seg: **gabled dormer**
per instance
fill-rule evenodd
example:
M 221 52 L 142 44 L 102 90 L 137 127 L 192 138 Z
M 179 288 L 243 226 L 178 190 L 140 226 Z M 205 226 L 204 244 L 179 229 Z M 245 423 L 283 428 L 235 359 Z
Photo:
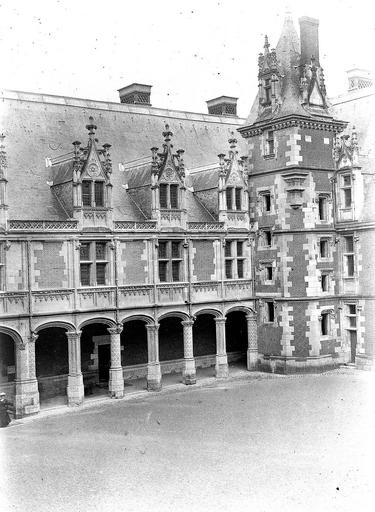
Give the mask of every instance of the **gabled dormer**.
M 56 158 L 52 163 L 52 191 L 68 215 L 80 221 L 82 229 L 99 228 L 110 228 L 112 221 L 111 211 L 112 207 L 112 189 L 111 178 L 112 166 L 109 152 L 110 144 L 104 144 L 102 148 L 98 148 L 98 139 L 95 138 L 96 126 L 92 117 L 89 117 L 89 124 L 85 126 L 89 133 L 87 147 L 82 147 L 79 141 L 73 142 L 73 152 Z
M 219 162 L 220 166 L 219 170 L 218 183 L 219 221 L 227 222 L 228 226 L 244 227 L 248 226 L 249 219 L 248 212 L 248 195 L 247 172 L 247 157 L 238 158 L 237 141 L 233 136 L 229 140 L 230 149 L 226 159 L 224 154 L 219 154 Z
M 171 141 L 173 134 L 170 130 L 167 124 L 163 133 L 164 140 L 162 152 L 158 152 L 158 147 L 151 148 L 152 155 L 151 174 L 152 206 L 152 218 L 160 221 L 161 225 L 170 226 L 186 226 L 186 206 L 185 167 L 183 158 L 184 150 L 180 149 L 173 153 L 173 145 Z
M 340 222 L 356 220 L 361 220 L 364 202 L 364 182 L 363 177 L 359 163 L 359 151 L 356 131 L 354 127 L 351 136 L 347 134 L 340 137 L 336 137 L 333 151 L 333 155 L 336 170 L 333 179 L 336 220 Z
M 258 61 L 258 72 L 259 106 L 261 112 L 265 110 L 273 113 L 278 107 L 280 102 L 280 95 L 281 91 L 280 86 L 281 75 L 279 62 L 274 48 L 270 50 L 270 46 L 267 35 L 265 37 L 264 52 L 259 54 Z

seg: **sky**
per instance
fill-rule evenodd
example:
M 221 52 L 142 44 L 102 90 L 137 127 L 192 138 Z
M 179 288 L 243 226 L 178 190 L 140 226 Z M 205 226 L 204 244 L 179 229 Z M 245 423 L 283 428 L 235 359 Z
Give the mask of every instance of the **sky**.
M 257 57 L 263 48 L 264 34 L 268 35 L 272 47 L 277 44 L 286 10 L 290 10 L 298 29 L 298 18 L 304 15 L 320 19 L 320 56 L 325 73 L 328 95 L 333 96 L 347 91 L 346 70 L 355 67 L 374 69 L 375 25 L 375 9 L 371 0 L 291 0 L 287 3 L 280 0 L 253 1 L 249 0 L 108 0 L 100 2 L 96 0 L 0 0 L 0 54 L 2 72 L 0 78 L 0 88 L 45 93 L 107 101 L 118 101 L 118 89 L 134 82 L 152 85 L 151 104 L 156 107 L 199 112 L 207 112 L 206 101 L 221 95 L 238 96 L 238 111 L 241 116 L 247 116 L 257 91 Z

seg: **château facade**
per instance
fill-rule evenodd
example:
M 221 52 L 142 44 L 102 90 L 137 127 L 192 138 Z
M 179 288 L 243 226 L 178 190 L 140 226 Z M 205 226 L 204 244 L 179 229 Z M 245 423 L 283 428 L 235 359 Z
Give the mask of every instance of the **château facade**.
M 318 20 L 300 18 L 300 38 L 288 16 L 276 49 L 271 49 L 267 38 L 258 62 L 259 91 L 247 120 L 236 116 L 236 98 L 225 96 L 208 101 L 208 115 L 153 108 L 150 103 L 151 86 L 136 84 L 120 89 L 120 104 L 4 90 L 2 94 L 0 173 L 0 388 L 14 398 L 18 417 L 38 412 L 43 399 L 66 394 L 68 405 L 79 405 L 94 385 L 108 385 L 109 395 L 118 399 L 124 395 L 124 379 L 146 377 L 148 390 L 161 390 L 162 374 L 179 370 L 185 384 L 195 384 L 197 367 L 214 366 L 217 378 L 228 377 L 228 362 L 243 359 L 248 369 L 281 372 L 321 371 L 348 362 L 363 368 L 372 368 L 374 351 L 374 285 L 370 277 L 375 265 L 371 249 L 374 245 L 374 167 L 365 142 L 368 127 L 342 135 L 350 120 L 335 114 L 339 106 L 329 107 L 319 55 Z

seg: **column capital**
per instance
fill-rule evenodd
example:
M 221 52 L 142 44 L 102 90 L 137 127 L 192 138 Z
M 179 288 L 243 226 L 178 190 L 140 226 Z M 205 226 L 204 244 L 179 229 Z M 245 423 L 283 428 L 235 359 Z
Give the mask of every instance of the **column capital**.
M 193 326 L 194 322 L 194 320 L 190 318 L 190 319 L 185 320 L 181 321 L 181 325 L 184 326 Z
M 66 331 L 66 335 L 69 341 L 70 340 L 80 339 L 80 338 L 82 331 Z
M 216 324 L 225 324 L 226 320 L 226 317 L 215 317 L 215 319 L 214 319 Z
M 111 327 L 107 328 L 107 332 L 108 331 L 110 335 L 117 334 L 121 334 L 123 330 L 123 325 L 121 324 L 119 324 L 114 327 Z
M 156 324 L 146 324 L 146 329 L 150 331 L 156 331 L 158 330 L 160 325 L 159 323 L 154 323 Z
M 247 314 L 246 313 L 246 317 L 247 321 L 257 321 L 257 313 L 255 312 L 251 312 Z

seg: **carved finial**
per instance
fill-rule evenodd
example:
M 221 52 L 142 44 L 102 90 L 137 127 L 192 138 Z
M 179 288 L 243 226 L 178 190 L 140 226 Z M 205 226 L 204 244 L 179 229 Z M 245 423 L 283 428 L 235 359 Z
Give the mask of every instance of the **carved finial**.
M 80 148 L 81 142 L 79 141 L 75 141 L 71 144 L 74 146 L 74 154 L 75 158 L 79 158 Z
M 353 148 L 358 149 L 358 142 L 356 129 L 354 125 L 353 124 L 352 131 L 351 140 Z
M 268 40 L 268 36 L 266 34 L 265 36 L 264 49 L 264 53 L 265 55 L 269 53 L 269 49 L 270 45 Z
M 237 146 L 237 140 L 234 136 L 234 132 L 232 130 L 231 134 L 231 138 L 228 139 L 228 140 L 230 147 L 231 150 L 235 150 Z
M 178 159 L 179 170 L 182 176 L 185 176 L 185 166 L 184 162 L 183 157 L 185 151 L 183 149 L 179 149 L 178 151 L 177 149 L 177 161 Z
M 2 132 L 0 138 L 0 177 L 4 178 L 6 167 L 7 169 L 7 160 L 6 155 L 4 142 L 5 136 Z
M 165 144 L 168 146 L 170 146 L 170 142 L 173 135 L 173 134 L 170 130 L 169 124 L 165 124 L 165 131 L 163 132 L 163 136 L 165 140 Z
M 94 140 L 95 138 L 95 132 L 97 128 L 97 127 L 94 123 L 94 119 L 91 115 L 89 118 L 89 124 L 86 125 L 86 128 L 89 132 L 89 136 L 90 140 Z

